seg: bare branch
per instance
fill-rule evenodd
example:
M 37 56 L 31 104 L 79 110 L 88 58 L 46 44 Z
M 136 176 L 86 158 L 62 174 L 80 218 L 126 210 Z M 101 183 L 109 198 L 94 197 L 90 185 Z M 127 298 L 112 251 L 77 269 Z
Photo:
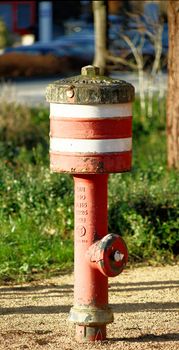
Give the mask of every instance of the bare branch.
M 155 75 L 158 70 L 160 65 L 160 61 L 162 52 L 162 34 L 163 28 L 161 24 L 158 29 L 158 30 L 155 42 L 154 41 L 155 54 L 156 52 L 155 57 L 155 59 L 154 60 L 151 74 L 154 75 Z
M 118 57 L 114 56 L 109 53 L 106 54 L 106 59 L 112 62 L 116 63 L 120 63 L 126 66 L 132 67 L 131 68 L 136 70 L 138 69 L 137 65 L 124 58 L 120 57 Z
M 138 49 L 138 46 L 137 48 L 129 37 L 125 35 L 121 35 L 121 36 L 125 41 L 131 49 L 132 52 L 136 61 L 137 65 L 141 68 L 143 67 L 143 57 L 141 53 Z

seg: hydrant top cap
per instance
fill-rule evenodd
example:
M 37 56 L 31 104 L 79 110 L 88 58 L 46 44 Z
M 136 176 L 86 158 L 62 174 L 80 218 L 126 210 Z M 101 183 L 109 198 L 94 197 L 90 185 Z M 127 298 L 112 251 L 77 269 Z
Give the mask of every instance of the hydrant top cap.
M 93 76 L 100 75 L 100 71 L 99 67 L 93 66 L 91 65 L 86 66 L 82 67 L 81 71 L 81 75 L 86 76 Z
M 124 103 L 131 102 L 134 100 L 134 88 L 131 84 L 124 81 L 123 80 L 113 79 L 109 77 L 99 75 L 99 68 L 94 66 L 88 66 L 82 67 L 81 71 L 81 75 L 59 80 L 49 84 L 46 90 L 46 100 L 52 103 L 71 104 L 75 104 L 88 105 Z

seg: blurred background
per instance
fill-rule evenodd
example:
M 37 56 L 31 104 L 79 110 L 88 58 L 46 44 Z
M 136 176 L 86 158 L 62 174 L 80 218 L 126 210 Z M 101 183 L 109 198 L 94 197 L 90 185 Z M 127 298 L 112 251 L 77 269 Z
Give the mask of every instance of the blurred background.
M 147 89 L 151 99 L 154 92 L 158 91 L 161 99 L 166 91 L 167 71 L 168 35 L 167 10 L 167 2 L 163 0 L 159 1 L 103 0 L 105 18 L 100 17 L 98 6 L 101 2 L 84 0 L 66 1 L 0 1 L 0 78 L 3 83 L 0 87 L 2 95 L 6 95 L 6 87 L 4 81 L 16 82 L 11 87 L 11 97 L 16 92 L 15 98 L 19 101 L 34 104 L 44 102 L 44 95 L 45 87 L 52 77 L 57 78 L 70 75 L 79 74 L 81 67 L 93 63 L 101 68 L 101 72 L 116 78 L 127 80 L 135 86 L 136 92 L 140 94 L 141 106 L 144 113 L 144 94 Z
M 1 52 L 0 61 L 0 77 L 37 76 L 45 76 L 64 72 L 78 70 L 83 64 L 92 64 L 94 56 L 94 47 L 95 33 L 94 29 L 92 1 L 85 0 L 65 1 L 1 1 L 0 6 L 0 48 Z M 140 53 L 143 57 L 145 69 L 150 67 L 156 56 L 157 46 L 161 48 L 160 57 L 160 68 L 166 70 L 168 44 L 167 1 L 154 1 L 106 0 L 105 2 L 107 17 L 107 31 L 106 36 L 108 53 L 107 66 L 108 71 L 114 71 L 135 70 L 133 66 L 124 62 L 116 60 L 111 55 L 134 62 L 134 53 L 131 46 L 140 47 Z
M 0 231 L 0 282 L 31 280 L 60 272 L 73 267 L 73 185 L 71 177 L 65 174 L 52 174 L 49 169 L 49 107 L 45 101 L 45 90 L 49 82 L 62 78 L 79 74 L 82 66 L 94 63 L 99 66 L 104 74 L 131 82 L 135 87 L 136 95 L 133 107 L 133 167 L 130 173 L 111 175 L 109 181 L 109 232 L 119 233 L 126 240 L 130 255 L 130 263 L 160 264 L 177 262 L 179 250 L 178 234 L 179 230 L 179 185 L 177 168 L 179 167 L 178 118 L 178 102 L 177 79 L 178 39 L 177 30 L 178 2 L 168 0 L 169 7 L 167 11 L 167 1 L 111 1 L 62 0 L 58 1 L 0 1 Z M 170 26 L 169 37 L 171 52 L 168 56 L 168 32 L 167 14 Z M 168 76 L 170 82 L 168 92 L 167 87 Z M 168 93 L 168 99 L 166 112 L 166 97 Z M 170 62 L 167 68 L 167 55 Z

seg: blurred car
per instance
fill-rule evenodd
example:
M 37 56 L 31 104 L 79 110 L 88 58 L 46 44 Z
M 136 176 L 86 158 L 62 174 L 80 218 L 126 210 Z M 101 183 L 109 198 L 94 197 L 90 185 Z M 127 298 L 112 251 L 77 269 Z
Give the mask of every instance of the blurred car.
M 85 59 L 89 61 L 93 59 L 94 51 L 94 32 L 90 29 L 85 29 L 79 32 L 74 32 L 68 35 L 64 35 L 57 39 L 45 43 L 37 42 L 31 45 L 21 45 L 14 47 L 9 47 L 4 50 L 4 53 L 15 52 L 25 53 L 30 54 L 35 54 L 33 55 L 39 54 L 43 55 L 50 54 L 60 57 L 68 56 L 74 58 L 80 57 L 81 59 Z

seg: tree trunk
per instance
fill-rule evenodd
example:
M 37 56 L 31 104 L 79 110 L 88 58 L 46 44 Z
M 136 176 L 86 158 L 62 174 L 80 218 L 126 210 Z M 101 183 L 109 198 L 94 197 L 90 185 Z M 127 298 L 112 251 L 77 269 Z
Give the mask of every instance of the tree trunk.
M 106 65 L 106 60 L 107 40 L 107 1 L 103 0 L 104 1 L 98 0 L 93 1 L 93 10 L 94 18 L 95 38 L 95 55 L 93 64 L 101 69 L 100 70 L 100 74 L 104 74 L 105 73 Z
M 179 1 L 168 0 L 168 13 L 169 35 L 169 44 L 168 67 L 168 85 L 167 108 L 167 148 L 168 168 L 174 168 L 179 169 L 179 60 L 178 62 L 179 56 Z

